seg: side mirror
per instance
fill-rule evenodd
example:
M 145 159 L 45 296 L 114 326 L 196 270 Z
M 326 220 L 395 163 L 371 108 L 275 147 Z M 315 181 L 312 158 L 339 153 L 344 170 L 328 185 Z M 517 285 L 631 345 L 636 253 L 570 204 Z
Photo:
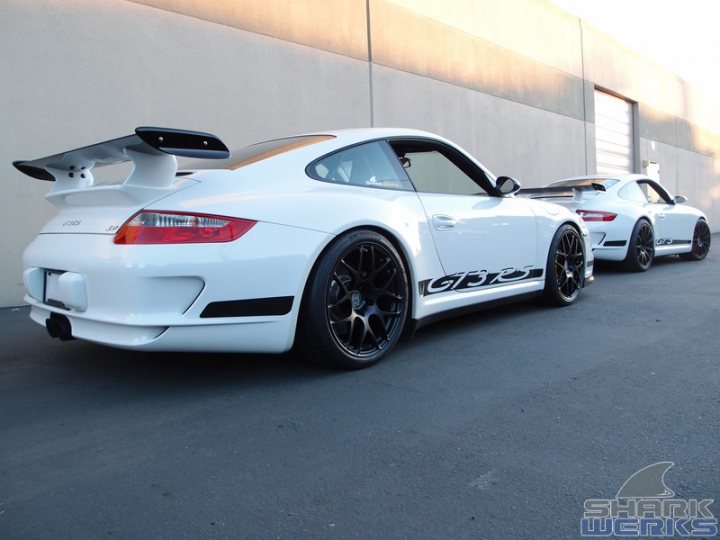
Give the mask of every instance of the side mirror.
M 673 202 L 676 204 L 682 204 L 687 202 L 688 201 L 687 197 L 680 195 L 674 197 Z
M 511 177 L 507 176 L 499 176 L 496 181 L 496 189 L 499 194 L 504 195 L 508 195 L 514 193 L 520 189 L 521 185 L 517 180 Z

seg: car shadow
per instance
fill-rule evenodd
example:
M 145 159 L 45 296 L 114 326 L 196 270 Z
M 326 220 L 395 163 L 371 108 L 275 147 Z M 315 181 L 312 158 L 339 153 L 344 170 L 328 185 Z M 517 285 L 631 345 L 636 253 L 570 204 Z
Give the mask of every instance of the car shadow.
M 622 262 L 599 260 L 595 258 L 594 267 L 594 273 L 597 277 L 598 274 L 624 274 L 628 275 L 637 274 L 641 274 L 644 272 L 635 272 L 626 270 L 623 266 Z M 693 261 L 685 261 L 674 255 L 669 255 L 655 258 L 647 272 L 651 272 L 655 268 L 660 268 L 678 264 L 693 264 Z
M 355 377 L 381 377 L 386 368 L 393 371 L 399 367 L 392 362 L 413 353 L 414 348 L 423 348 L 439 336 L 475 331 L 489 324 L 495 325 L 550 309 L 530 300 L 477 311 L 437 321 L 419 329 L 411 341 L 402 340 L 381 363 L 367 370 L 351 371 L 330 368 L 314 364 L 295 351 L 282 354 L 261 354 L 174 352 L 151 352 L 117 349 L 78 340 L 60 342 L 44 335 L 44 331 L 28 320 L 36 345 L 27 354 L 38 357 L 42 364 L 52 366 L 52 376 L 82 387 L 98 389 L 131 389 L 139 394 L 153 394 L 234 390 L 245 388 L 279 387 L 298 384 L 314 380 Z
M 276 354 L 243 354 L 148 352 L 115 349 L 80 341 L 75 341 L 68 343 L 53 343 L 52 361 L 64 375 L 100 388 L 134 388 L 140 392 L 185 391 L 214 391 L 244 387 L 278 386 L 284 382 L 290 383 L 337 376 L 340 372 L 314 365 L 294 353 Z
M 478 309 L 462 314 L 449 316 L 433 322 L 419 328 L 412 339 L 412 342 L 427 340 L 431 340 L 438 335 L 456 331 L 477 330 L 488 324 L 498 324 L 513 320 L 517 322 L 525 316 L 531 316 L 554 308 L 543 305 L 538 299 L 522 300 L 514 302 L 510 301 L 506 304 L 497 306 L 487 307 L 478 306 Z

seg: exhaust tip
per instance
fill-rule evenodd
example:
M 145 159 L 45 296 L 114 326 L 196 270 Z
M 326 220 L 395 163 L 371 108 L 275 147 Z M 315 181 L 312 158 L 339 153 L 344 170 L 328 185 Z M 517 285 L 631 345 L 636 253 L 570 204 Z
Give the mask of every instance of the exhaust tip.
M 72 335 L 72 327 L 70 321 L 66 316 L 56 313 L 52 313 L 48 319 L 46 319 L 46 328 L 50 336 L 54 338 L 58 338 L 62 341 L 66 341 L 74 339 Z

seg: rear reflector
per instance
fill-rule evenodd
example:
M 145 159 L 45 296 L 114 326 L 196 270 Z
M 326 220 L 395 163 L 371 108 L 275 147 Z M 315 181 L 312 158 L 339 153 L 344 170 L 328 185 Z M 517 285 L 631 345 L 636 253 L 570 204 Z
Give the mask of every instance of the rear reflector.
M 114 237 L 114 244 L 165 244 L 230 242 L 240 237 L 255 225 L 256 221 L 214 215 L 157 211 L 141 211 L 128 220 L 119 230 Z
M 606 222 L 613 221 L 617 216 L 617 214 L 609 212 L 598 211 L 582 210 L 577 210 L 577 213 L 582 217 L 584 221 L 599 221 Z

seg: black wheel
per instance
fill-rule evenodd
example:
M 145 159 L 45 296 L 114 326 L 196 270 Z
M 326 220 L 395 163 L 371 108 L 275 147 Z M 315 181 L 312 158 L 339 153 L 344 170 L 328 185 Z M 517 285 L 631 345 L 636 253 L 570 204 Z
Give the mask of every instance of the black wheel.
M 584 282 L 584 270 L 585 264 L 584 243 L 578 231 L 570 225 L 565 224 L 558 229 L 551 243 L 547 259 L 545 285 L 542 297 L 543 302 L 549 305 L 564 306 L 569 305 L 575 301 L 579 294 Z
M 348 369 L 357 369 L 375 364 L 389 352 L 399 339 L 407 315 L 409 290 L 406 272 L 402 260 L 394 246 L 383 236 L 372 231 L 359 230 L 337 239 L 323 254 L 309 280 L 301 314 L 298 339 L 305 355 L 313 362 Z
M 711 235 L 709 227 L 706 221 L 701 218 L 696 223 L 692 240 L 692 247 L 690 252 L 679 254 L 679 257 L 684 260 L 696 261 L 704 259 L 709 252 L 711 241 Z
M 654 259 L 655 247 L 654 231 L 650 223 L 645 219 L 640 219 L 634 226 L 629 242 L 627 255 L 623 263 L 625 269 L 630 271 L 639 272 L 646 271 L 651 265 Z

